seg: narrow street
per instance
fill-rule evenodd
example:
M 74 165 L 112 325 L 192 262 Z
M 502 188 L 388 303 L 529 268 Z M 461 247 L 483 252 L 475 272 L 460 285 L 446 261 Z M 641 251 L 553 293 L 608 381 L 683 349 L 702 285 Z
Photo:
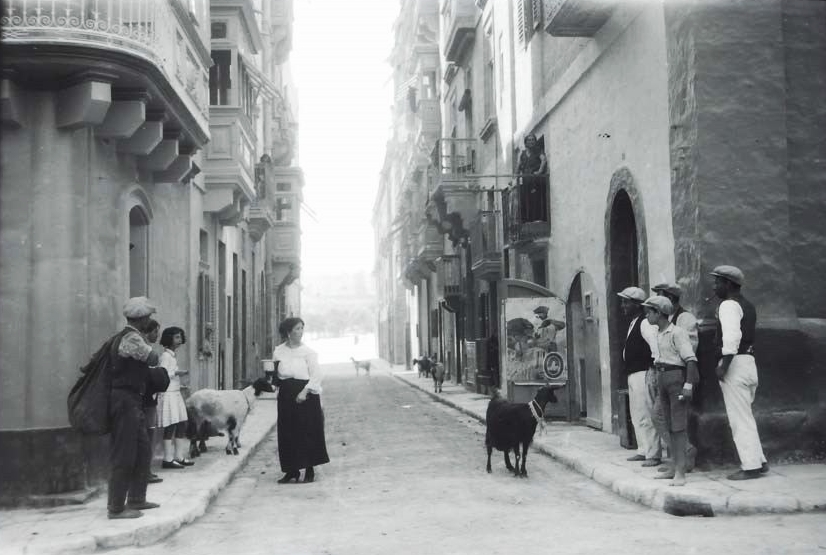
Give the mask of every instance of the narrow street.
M 325 364 L 324 402 L 328 451 L 333 462 L 317 469 L 316 483 L 280 485 L 274 431 L 260 446 L 248 464 L 212 503 L 206 514 L 157 545 L 111 551 L 118 555 L 234 553 L 239 554 L 382 554 L 611 553 L 645 553 L 808 554 L 824 552 L 823 514 L 705 518 L 681 518 L 650 510 L 616 496 L 590 480 L 537 453 L 528 453 L 528 479 L 513 478 L 505 469 L 500 452 L 495 454 L 492 475 L 485 473 L 484 426 L 382 372 L 356 377 L 351 364 Z

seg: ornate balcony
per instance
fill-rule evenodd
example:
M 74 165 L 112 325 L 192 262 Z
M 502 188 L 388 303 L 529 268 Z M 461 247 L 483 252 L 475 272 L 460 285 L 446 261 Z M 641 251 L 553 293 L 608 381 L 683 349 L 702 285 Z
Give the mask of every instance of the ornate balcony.
M 444 298 L 459 297 L 463 295 L 461 263 L 461 259 L 459 255 L 443 255 L 437 262 L 437 271 L 438 281 L 441 285 Z
M 551 35 L 561 37 L 592 37 L 604 24 L 610 16 L 613 9 L 616 4 L 616 0 L 550 0 L 545 2 L 545 30 Z
M 476 20 L 479 14 L 473 0 L 443 0 L 441 28 L 442 28 L 441 49 L 444 53 L 445 61 L 459 63 L 466 52 L 472 45 L 475 35 Z
M 3 0 L 1 25 L 4 50 L 4 67 L 25 76 L 27 81 L 40 81 L 53 87 L 81 72 L 95 69 L 109 72 L 112 86 L 125 91 L 145 90 L 151 100 L 147 108 L 167 111 L 169 126 L 179 128 L 186 137 L 185 142 L 201 148 L 209 139 L 208 88 L 208 68 L 211 63 L 210 55 L 185 9 L 176 2 L 153 0 L 67 0 Z M 100 120 L 80 123 L 101 124 Z
M 502 260 L 502 243 L 500 229 L 501 214 L 497 211 L 480 211 L 478 217 L 471 227 L 471 234 L 472 270 L 475 278 L 485 280 L 495 281 L 501 278 L 502 274 L 501 264 Z
M 549 197 L 549 179 L 547 175 L 516 176 L 512 185 L 502 193 L 504 240 L 506 246 L 517 246 L 550 236 Z

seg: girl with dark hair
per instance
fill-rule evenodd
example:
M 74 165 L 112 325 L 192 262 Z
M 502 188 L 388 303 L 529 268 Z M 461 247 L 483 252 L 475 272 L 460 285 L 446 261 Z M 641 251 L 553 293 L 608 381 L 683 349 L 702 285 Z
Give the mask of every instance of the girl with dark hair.
M 329 462 L 324 433 L 324 418 L 320 399 L 322 378 L 317 353 L 302 343 L 305 322 L 300 318 L 287 318 L 278 327 L 283 342 L 274 349 L 272 358 L 276 363 L 276 383 L 278 387 L 277 407 L 278 411 L 277 434 L 280 465 L 284 475 L 278 482 L 283 484 L 294 480 L 298 482 L 301 468 L 305 469 L 304 483 L 314 482 L 314 467 Z
M 180 391 L 181 385 L 179 376 L 187 374 L 186 370 L 179 369 L 175 350 L 186 342 L 184 330 L 178 327 L 169 327 L 164 329 L 161 336 L 160 343 L 164 348 L 164 352 L 160 357 L 159 366 L 165 368 L 169 376 L 170 383 L 166 391 L 158 394 L 158 425 L 164 429 L 163 437 L 164 453 L 162 468 L 167 469 L 181 469 L 195 463 L 187 458 L 189 441 L 186 437 L 186 430 L 188 420 L 186 406 Z

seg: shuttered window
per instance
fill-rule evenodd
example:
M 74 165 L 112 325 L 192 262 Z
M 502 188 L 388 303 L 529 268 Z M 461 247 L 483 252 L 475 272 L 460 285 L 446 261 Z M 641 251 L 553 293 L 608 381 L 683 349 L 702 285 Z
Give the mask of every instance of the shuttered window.
M 215 317 L 213 300 L 215 292 L 215 283 L 207 273 L 200 273 L 197 282 L 197 293 L 198 297 L 197 312 L 198 342 L 198 347 L 201 352 L 214 352 L 212 346 L 213 333 L 207 329 L 210 325 L 214 328 Z

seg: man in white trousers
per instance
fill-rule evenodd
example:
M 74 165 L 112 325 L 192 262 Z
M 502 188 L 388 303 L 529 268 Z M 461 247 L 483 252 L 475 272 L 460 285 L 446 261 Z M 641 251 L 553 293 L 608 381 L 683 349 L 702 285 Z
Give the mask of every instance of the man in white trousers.
M 714 292 L 722 301 L 716 311 L 717 326 L 716 339 L 720 359 L 716 368 L 716 374 L 720 383 L 727 415 L 742 469 L 728 476 L 728 480 L 744 480 L 758 478 L 769 469 L 762 447 L 752 409 L 758 383 L 757 369 L 754 357 L 754 344 L 756 324 L 756 311 L 754 306 L 739 293 L 745 277 L 739 268 L 728 265 L 715 267 L 711 274 L 714 278 Z
M 623 350 L 624 369 L 627 375 L 630 414 L 637 441 L 637 453 L 626 460 L 633 461 L 642 461 L 643 466 L 650 467 L 660 465 L 662 457 L 661 437 L 654 425 L 648 401 L 648 391 L 646 383 L 646 374 L 652 364 L 657 347 L 657 328 L 649 323 L 643 315 L 642 304 L 648 297 L 640 287 L 628 287 L 618 293 L 623 314 L 631 320 L 629 325 Z

